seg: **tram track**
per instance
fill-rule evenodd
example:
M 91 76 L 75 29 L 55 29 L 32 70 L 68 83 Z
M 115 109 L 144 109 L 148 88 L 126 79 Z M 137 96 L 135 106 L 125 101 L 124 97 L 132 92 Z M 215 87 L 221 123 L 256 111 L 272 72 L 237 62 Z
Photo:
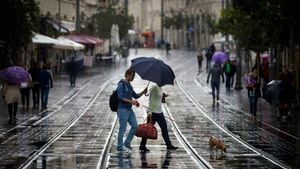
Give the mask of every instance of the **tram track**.
M 104 89 L 107 85 L 108 86 L 111 81 L 112 80 L 108 81 L 107 81 L 101 85 L 97 91 L 98 91 L 91 99 L 87 105 L 75 119 L 71 121 L 71 124 L 65 126 L 58 131 L 57 131 L 55 135 L 51 137 L 47 143 L 42 146 L 39 150 L 35 152 L 18 168 L 23 169 L 24 169 L 28 167 L 33 161 L 37 159 L 39 155 L 40 155 L 52 144 L 57 140 L 73 126 L 87 111 L 92 105 L 100 94 Z
M 176 80 L 177 84 L 180 89 L 194 106 L 195 106 L 202 115 L 220 129 L 221 131 L 234 140 L 245 147 L 246 148 L 252 151 L 254 154 L 250 155 L 253 156 L 259 156 L 265 159 L 278 167 L 283 168 L 290 168 L 290 167 L 284 164 L 279 160 L 271 155 L 261 150 L 254 147 L 234 134 L 226 128 L 219 124 L 211 117 L 206 113 L 204 112 L 206 111 L 196 100 L 191 94 L 187 91 L 182 82 L 182 77 L 188 72 L 183 72 Z

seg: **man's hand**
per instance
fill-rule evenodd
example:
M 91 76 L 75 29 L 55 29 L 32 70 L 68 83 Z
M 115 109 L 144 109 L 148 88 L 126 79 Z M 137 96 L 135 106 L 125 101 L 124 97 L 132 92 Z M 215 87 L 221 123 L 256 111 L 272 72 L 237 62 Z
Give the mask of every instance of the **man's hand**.
M 137 100 L 133 100 L 132 102 L 132 106 L 133 105 L 137 107 L 141 106 L 140 105 L 138 101 Z

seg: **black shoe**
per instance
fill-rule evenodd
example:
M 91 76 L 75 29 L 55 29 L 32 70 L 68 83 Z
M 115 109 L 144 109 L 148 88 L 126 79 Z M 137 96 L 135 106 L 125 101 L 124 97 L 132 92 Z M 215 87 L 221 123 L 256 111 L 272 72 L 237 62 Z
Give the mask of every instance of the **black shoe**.
M 178 149 L 178 147 L 171 145 L 167 146 L 167 149 L 170 150 L 174 150 Z
M 151 151 L 144 146 L 140 146 L 139 149 L 141 152 L 149 152 Z

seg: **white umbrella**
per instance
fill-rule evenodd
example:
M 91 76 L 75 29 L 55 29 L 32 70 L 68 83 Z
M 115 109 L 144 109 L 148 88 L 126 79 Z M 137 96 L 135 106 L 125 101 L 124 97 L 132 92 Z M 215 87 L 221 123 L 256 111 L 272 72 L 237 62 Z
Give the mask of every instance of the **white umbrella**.
M 111 30 L 111 46 L 114 47 L 119 47 L 120 45 L 119 30 L 118 25 L 113 24 Z

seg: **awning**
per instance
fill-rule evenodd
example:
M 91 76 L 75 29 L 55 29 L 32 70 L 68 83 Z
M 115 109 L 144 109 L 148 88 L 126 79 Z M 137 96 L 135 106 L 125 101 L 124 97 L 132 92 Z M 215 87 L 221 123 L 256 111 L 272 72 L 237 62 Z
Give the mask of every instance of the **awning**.
M 152 36 L 153 32 L 148 31 L 146 32 L 142 32 L 141 35 L 144 36 Z
M 54 48 L 60 49 L 73 50 L 77 50 L 84 49 L 84 46 L 75 42 L 71 41 L 71 40 L 60 37 L 57 39 L 52 38 L 41 34 L 35 33 L 32 39 L 32 41 L 34 44 L 43 45 L 49 45 L 53 47 Z
M 40 34 L 36 33 L 32 33 L 35 35 L 32 37 L 32 42 L 36 44 L 43 45 L 53 45 L 59 43 L 57 40 L 47 36 Z
M 78 34 L 80 35 L 68 35 L 64 37 L 67 38 L 73 41 L 80 43 L 84 45 L 93 46 L 101 46 L 104 42 L 104 41 L 96 37 L 95 37 L 88 35 Z
M 65 20 L 60 21 L 60 23 L 59 25 L 59 21 L 50 19 L 49 19 L 46 21 L 54 27 L 52 28 L 55 28 L 58 32 L 60 27 L 61 28 L 60 31 L 62 33 L 67 33 L 72 32 L 76 30 L 75 25 L 75 23 L 74 22 L 64 21 Z
M 129 29 L 128 32 L 129 35 L 136 35 L 137 34 L 135 30 Z
M 74 50 L 81 50 L 85 49 L 85 46 L 76 42 L 73 41 L 64 37 L 58 37 L 57 40 L 63 45 L 54 45 L 54 47 L 58 46 L 56 47 L 60 48 Z

